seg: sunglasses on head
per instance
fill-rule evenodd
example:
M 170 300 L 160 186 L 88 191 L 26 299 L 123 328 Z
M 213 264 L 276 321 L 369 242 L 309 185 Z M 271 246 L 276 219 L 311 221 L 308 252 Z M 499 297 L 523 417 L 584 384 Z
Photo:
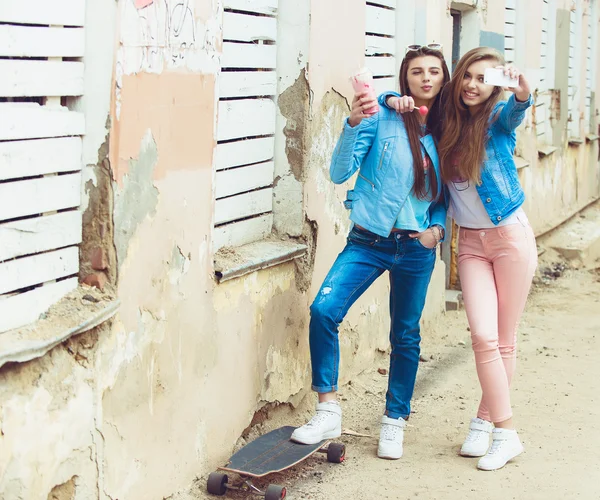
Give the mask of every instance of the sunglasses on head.
M 438 43 L 429 43 L 431 44 L 423 45 L 415 44 L 409 45 L 406 47 L 405 54 L 409 52 L 410 51 L 417 51 L 425 47 L 433 50 L 442 51 L 442 45 Z

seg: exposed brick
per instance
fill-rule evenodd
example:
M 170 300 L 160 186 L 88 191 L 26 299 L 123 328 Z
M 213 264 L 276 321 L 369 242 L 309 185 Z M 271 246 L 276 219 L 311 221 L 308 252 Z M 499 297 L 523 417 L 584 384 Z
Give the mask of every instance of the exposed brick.
M 106 274 L 102 272 L 94 273 L 87 276 L 83 279 L 83 283 L 84 283 L 90 286 L 93 286 L 102 290 L 103 290 L 108 280 Z
M 94 270 L 105 270 L 109 268 L 108 260 L 105 249 L 100 247 L 96 247 L 91 250 L 90 255 L 90 259 L 91 265 Z

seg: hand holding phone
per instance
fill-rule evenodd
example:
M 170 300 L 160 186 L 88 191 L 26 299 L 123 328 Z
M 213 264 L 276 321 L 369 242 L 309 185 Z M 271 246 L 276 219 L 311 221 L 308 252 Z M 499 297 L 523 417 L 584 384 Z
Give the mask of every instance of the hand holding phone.
M 484 73 L 484 83 L 490 85 L 511 88 L 515 88 L 519 86 L 519 78 L 512 78 L 504 73 L 504 68 L 487 68 Z

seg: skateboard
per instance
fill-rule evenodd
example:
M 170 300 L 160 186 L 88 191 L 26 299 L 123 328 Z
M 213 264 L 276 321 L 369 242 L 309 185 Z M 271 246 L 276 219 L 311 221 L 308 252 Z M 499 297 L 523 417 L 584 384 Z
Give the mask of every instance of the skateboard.
M 249 443 L 232 456 L 226 466 L 219 467 L 217 472 L 212 472 L 209 476 L 207 483 L 207 489 L 210 494 L 219 495 L 225 495 L 228 489 L 245 491 L 263 497 L 267 500 L 277 500 L 284 499 L 286 495 L 286 488 L 280 485 L 270 484 L 264 491 L 252 485 L 252 479 L 261 478 L 269 474 L 283 471 L 298 464 L 317 452 L 326 453 L 328 462 L 339 463 L 344 462 L 345 454 L 345 445 L 326 440 L 310 445 L 295 443 L 289 439 L 296 427 L 284 426 L 266 434 Z M 227 473 L 233 473 L 241 478 L 237 483 L 231 482 Z

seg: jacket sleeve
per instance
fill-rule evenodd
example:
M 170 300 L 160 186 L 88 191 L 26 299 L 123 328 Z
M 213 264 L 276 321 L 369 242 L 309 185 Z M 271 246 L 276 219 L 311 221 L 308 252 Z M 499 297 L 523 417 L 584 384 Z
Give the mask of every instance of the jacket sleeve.
M 389 109 L 394 109 L 387 105 L 387 98 L 394 96 L 395 97 L 401 97 L 401 94 L 398 93 L 394 91 L 387 91 L 381 94 L 380 94 L 378 98 L 378 102 L 380 105 Z
M 441 241 L 445 241 L 447 211 L 448 207 L 449 199 L 446 186 L 442 184 L 442 192 L 440 196 L 437 201 L 430 206 L 430 227 L 434 225 L 438 225 L 442 227 L 444 231 L 444 237 Z
M 332 181 L 337 184 L 341 184 L 351 177 L 358 169 L 361 165 L 364 158 L 370 149 L 374 139 L 377 130 L 379 118 L 379 112 L 372 116 L 364 119 L 356 127 L 351 127 L 346 119 L 341 135 L 335 147 L 330 166 L 330 176 Z
M 518 102 L 516 99 L 514 94 L 512 94 L 506 103 L 502 108 L 499 114 L 498 123 L 506 132 L 511 133 L 521 124 L 525 117 L 526 111 L 533 103 L 533 100 L 531 94 L 526 102 Z

